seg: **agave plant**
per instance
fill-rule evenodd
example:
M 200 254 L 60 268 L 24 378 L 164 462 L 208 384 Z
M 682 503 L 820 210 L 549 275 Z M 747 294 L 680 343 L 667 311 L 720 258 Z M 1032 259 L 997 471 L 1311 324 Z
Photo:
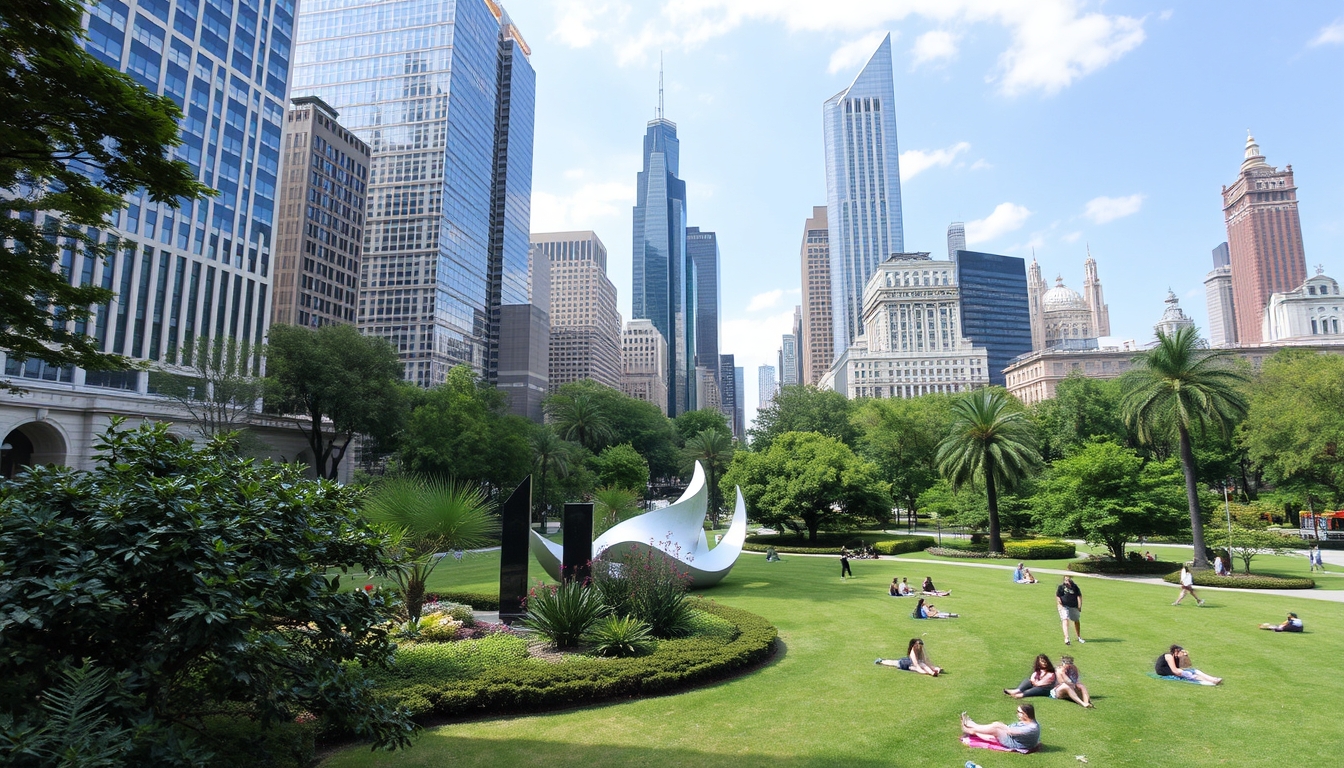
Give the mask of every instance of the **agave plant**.
M 523 627 L 551 641 L 559 650 L 576 646 L 597 620 L 610 612 L 597 591 L 576 580 L 557 586 L 540 584 L 530 592 L 526 600 L 527 617 L 522 621 Z
M 588 632 L 585 638 L 590 645 L 592 653 L 603 656 L 618 657 L 628 657 L 644 655 L 653 651 L 657 644 L 647 623 L 634 617 L 609 615 L 595 622 Z

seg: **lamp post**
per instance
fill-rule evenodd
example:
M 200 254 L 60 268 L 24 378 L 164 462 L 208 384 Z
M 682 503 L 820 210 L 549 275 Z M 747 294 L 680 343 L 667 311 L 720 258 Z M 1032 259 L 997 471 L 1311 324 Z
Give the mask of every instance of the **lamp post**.
M 1232 530 L 1232 524 L 1230 516 L 1230 504 L 1228 492 L 1228 488 L 1231 482 L 1230 478 L 1224 481 L 1225 512 L 1227 520 L 1228 532 L 1228 536 L 1227 551 L 1229 556 L 1228 569 L 1230 572 L 1231 566 Z

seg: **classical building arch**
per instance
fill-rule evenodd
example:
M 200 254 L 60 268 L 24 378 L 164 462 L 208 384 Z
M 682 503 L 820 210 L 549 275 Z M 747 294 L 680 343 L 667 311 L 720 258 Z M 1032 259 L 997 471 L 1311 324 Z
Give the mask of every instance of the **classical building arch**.
M 67 464 L 69 445 L 67 439 L 56 426 L 46 421 L 31 421 L 19 425 L 9 430 L 0 445 L 0 478 L 13 478 L 24 466 L 53 464 L 58 466 Z

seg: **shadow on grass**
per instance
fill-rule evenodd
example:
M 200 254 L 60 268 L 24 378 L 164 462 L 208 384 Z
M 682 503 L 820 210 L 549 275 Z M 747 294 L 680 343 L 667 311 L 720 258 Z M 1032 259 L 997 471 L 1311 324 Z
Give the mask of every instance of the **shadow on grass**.
M 1122 643 L 1125 641 L 1119 638 L 1099 637 L 1088 637 L 1085 644 L 1100 643 Z

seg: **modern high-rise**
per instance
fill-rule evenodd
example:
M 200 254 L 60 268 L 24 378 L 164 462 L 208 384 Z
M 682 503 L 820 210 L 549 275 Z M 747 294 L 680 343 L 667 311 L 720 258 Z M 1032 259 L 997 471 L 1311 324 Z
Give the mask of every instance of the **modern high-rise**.
M 443 381 L 450 367 L 466 363 L 490 381 L 497 381 L 501 306 L 529 304 L 528 258 L 535 75 L 529 61 L 530 50 L 508 15 L 493 0 L 408 0 L 394 4 L 381 0 L 345 0 L 339 3 L 304 3 L 299 6 L 292 88 L 297 95 L 316 95 L 341 112 L 343 125 L 370 145 L 372 153 L 358 315 L 361 332 L 387 338 L 399 349 L 406 379 L 426 387 Z
M 735 396 L 735 410 L 734 433 L 739 443 L 745 445 L 746 439 L 745 396 L 746 383 L 744 367 L 734 367 L 734 379 L 736 383 Z
M 1208 331 L 1210 345 L 1215 348 L 1236 347 L 1238 340 L 1233 295 L 1229 248 L 1225 241 L 1212 251 L 1214 269 L 1207 274 L 1204 281 L 1208 319 Z
M 949 261 L 956 261 L 958 252 L 967 249 L 964 222 L 954 222 L 948 225 L 947 236 L 947 257 Z
M 721 292 L 720 285 L 720 254 L 716 233 L 703 231 L 696 227 L 688 227 L 686 234 L 686 248 L 688 260 L 694 265 L 696 286 L 695 321 L 697 364 L 717 371 L 720 345 Z
M 633 319 L 626 323 L 623 331 L 622 348 L 623 372 L 621 390 L 632 398 L 655 404 L 665 415 L 668 402 L 666 367 L 667 363 L 666 340 L 649 319 Z
M 643 143 L 643 169 L 637 175 L 637 203 L 633 210 L 633 273 L 632 318 L 650 319 L 667 342 L 668 416 L 696 409 L 696 330 L 695 326 L 696 282 L 694 262 L 687 257 L 685 184 L 679 177 L 679 144 L 675 123 L 662 117 L 661 97 L 658 115 L 648 123 Z
M 904 251 L 902 215 L 891 42 L 888 34 L 849 87 L 827 100 L 823 107 L 832 304 L 832 334 L 835 353 L 839 354 L 863 333 L 863 298 L 866 285 L 879 264 L 892 255 Z
M 1306 281 L 1307 272 L 1292 166 L 1281 169 L 1268 165 L 1253 137 L 1248 134 L 1243 162 L 1237 180 L 1222 189 L 1223 207 L 1227 230 L 1237 342 L 1244 345 L 1262 342 L 1262 319 L 1271 294 L 1292 292 Z
M 310 96 L 294 98 L 286 118 L 283 152 L 284 168 L 280 184 L 277 216 L 272 323 L 314 327 L 334 323 L 355 324 L 363 234 L 365 198 L 370 152 L 368 145 L 338 123 L 338 113 L 319 98 Z
M 614 389 L 622 388 L 622 321 L 617 308 L 617 291 L 607 275 L 607 249 L 592 230 L 550 233 L 532 233 L 531 242 L 536 261 L 550 264 L 550 343 L 549 386 L 553 390 L 566 383 L 589 378 Z
M 798 368 L 797 363 L 797 354 L 798 350 L 797 337 L 792 333 L 782 335 L 781 347 L 778 352 L 778 361 L 779 383 L 781 387 L 797 385 L 799 383 L 797 375 Z
M 960 292 L 961 333 L 971 344 L 986 349 L 989 384 L 1001 386 L 1005 384 L 1003 370 L 1013 358 L 1032 351 L 1032 331 L 1024 259 L 959 249 L 955 260 L 956 282 Z M 1095 278 L 1095 264 L 1092 263 L 1091 277 Z
M 776 367 L 769 365 L 761 365 L 758 369 L 758 410 L 767 407 L 779 391 L 776 375 Z
M 832 306 L 829 237 L 826 206 L 814 206 L 812 217 L 805 221 L 800 258 L 802 269 L 801 292 L 802 324 L 799 348 L 804 383 L 816 385 L 825 374 L 834 358 L 834 343 L 832 323 Z
M 739 423 L 737 413 L 737 404 L 741 385 L 735 365 L 735 356 L 731 354 L 720 355 L 719 377 L 721 384 L 721 397 L 720 410 L 727 419 L 730 429 L 735 437 L 739 434 Z

